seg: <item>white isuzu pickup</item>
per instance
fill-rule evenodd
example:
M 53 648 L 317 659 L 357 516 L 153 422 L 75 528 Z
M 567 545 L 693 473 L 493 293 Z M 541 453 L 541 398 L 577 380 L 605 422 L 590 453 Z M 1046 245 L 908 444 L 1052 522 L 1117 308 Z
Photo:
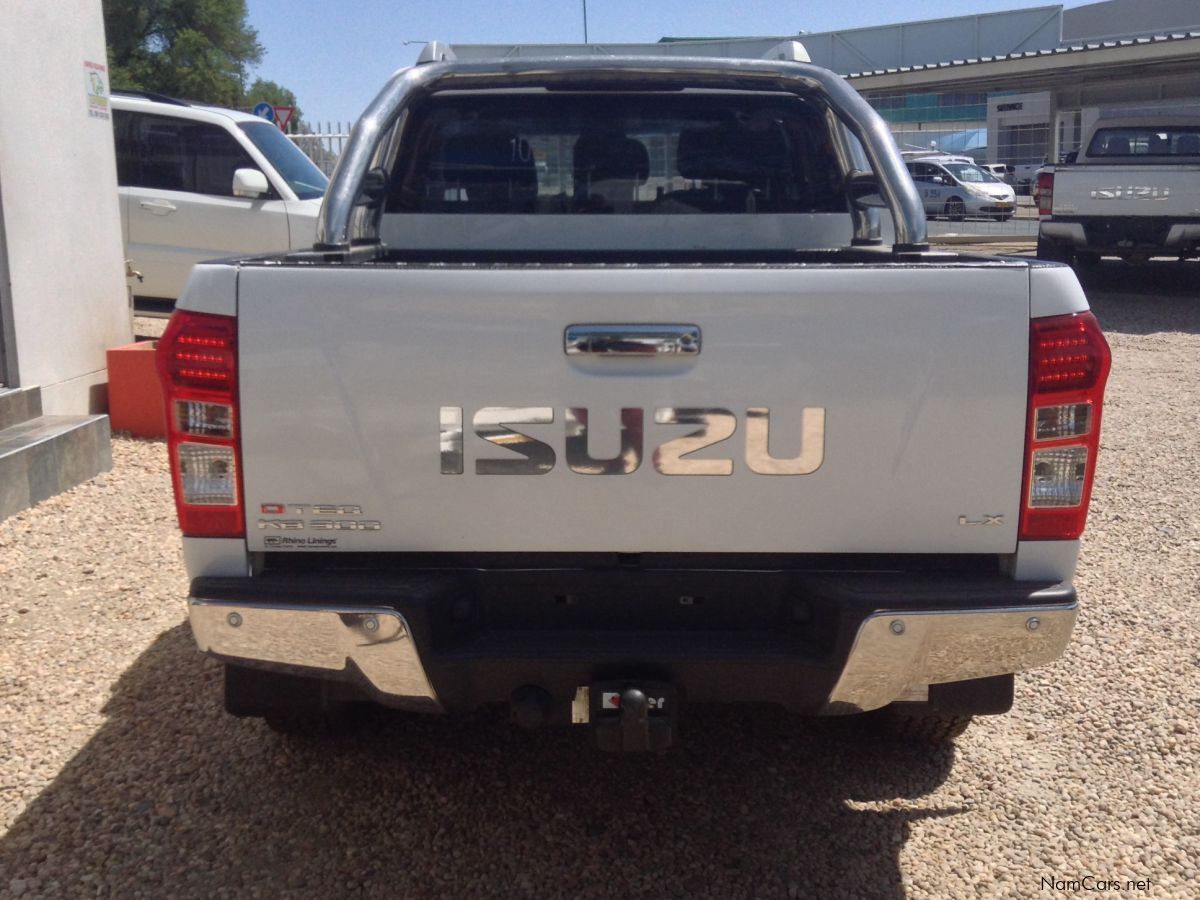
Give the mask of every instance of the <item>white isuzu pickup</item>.
M 198 266 L 157 350 L 169 411 L 169 451 L 189 577 L 191 626 L 200 648 L 226 664 L 226 708 L 285 729 L 338 725 L 357 701 L 449 714 L 506 703 L 523 726 L 588 724 L 606 750 L 662 749 L 674 740 L 683 703 L 771 702 L 807 715 L 880 711 L 880 719 L 932 740 L 957 734 L 971 715 L 1009 709 L 1013 674 L 1061 655 L 1077 618 L 1073 577 L 1096 461 L 1108 348 L 1069 267 L 929 252 L 922 204 L 885 124 L 839 76 L 810 64 L 782 61 L 596 56 L 431 62 L 397 72 L 358 122 L 326 196 L 313 250 Z M 890 216 L 894 242 L 880 242 L 880 208 Z
M 1038 258 L 1082 265 L 1096 264 L 1102 256 L 1117 256 L 1130 261 L 1143 261 L 1153 256 L 1172 256 L 1183 259 L 1200 255 L 1200 117 L 1163 112 L 1154 114 L 1100 120 L 1092 129 L 1073 162 L 1042 171 L 1038 181 L 1039 229 Z

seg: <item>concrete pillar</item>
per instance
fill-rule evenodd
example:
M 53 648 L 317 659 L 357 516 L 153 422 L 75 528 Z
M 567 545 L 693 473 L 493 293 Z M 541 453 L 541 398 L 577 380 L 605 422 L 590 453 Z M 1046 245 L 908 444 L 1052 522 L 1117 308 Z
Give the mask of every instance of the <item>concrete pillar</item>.
M 125 279 L 101 0 L 49 3 L 39 0 L 5 0 L 0 45 L 5 75 L 0 81 L 0 240 L 5 244 L 0 250 L 0 321 L 9 321 L 12 332 L 6 344 L 7 381 L 26 387 L 40 386 L 46 414 L 73 414 L 102 411 L 105 403 L 105 349 L 131 341 L 131 319 Z

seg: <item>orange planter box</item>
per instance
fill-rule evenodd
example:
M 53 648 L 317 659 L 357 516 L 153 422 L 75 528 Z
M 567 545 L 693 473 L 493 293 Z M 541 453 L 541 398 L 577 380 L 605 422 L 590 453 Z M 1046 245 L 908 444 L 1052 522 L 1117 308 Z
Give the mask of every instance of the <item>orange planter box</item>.
M 166 437 L 166 427 L 163 395 L 155 366 L 155 349 L 158 341 L 144 341 L 107 350 L 109 422 L 113 431 L 127 431 L 138 437 Z

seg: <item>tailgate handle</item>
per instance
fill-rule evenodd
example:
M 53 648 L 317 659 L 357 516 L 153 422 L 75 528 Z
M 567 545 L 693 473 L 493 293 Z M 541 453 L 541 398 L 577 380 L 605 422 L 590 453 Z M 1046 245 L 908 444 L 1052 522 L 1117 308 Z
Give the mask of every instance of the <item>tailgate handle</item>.
M 701 347 L 701 332 L 699 326 L 691 325 L 630 324 L 626 325 L 600 324 L 578 324 L 566 327 L 564 338 L 564 351 L 569 356 L 584 355 L 618 357 L 685 357 L 698 355 Z

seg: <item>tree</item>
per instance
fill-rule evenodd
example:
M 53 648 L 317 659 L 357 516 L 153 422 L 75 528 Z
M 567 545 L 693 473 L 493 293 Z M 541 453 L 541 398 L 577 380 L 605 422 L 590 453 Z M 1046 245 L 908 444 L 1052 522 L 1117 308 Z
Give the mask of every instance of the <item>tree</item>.
M 148 90 L 214 104 L 237 106 L 243 99 L 248 66 L 259 63 L 264 53 L 256 31 L 247 24 L 246 0 L 102 0 L 110 63 L 110 80 L 113 87 Z
M 245 95 L 241 105 L 247 108 L 251 108 L 260 102 L 266 102 L 274 106 L 288 106 L 293 107 L 294 111 L 289 122 L 289 130 L 299 132 L 302 124 L 302 113 L 298 105 L 294 93 L 288 89 L 272 81 L 257 78 Z

